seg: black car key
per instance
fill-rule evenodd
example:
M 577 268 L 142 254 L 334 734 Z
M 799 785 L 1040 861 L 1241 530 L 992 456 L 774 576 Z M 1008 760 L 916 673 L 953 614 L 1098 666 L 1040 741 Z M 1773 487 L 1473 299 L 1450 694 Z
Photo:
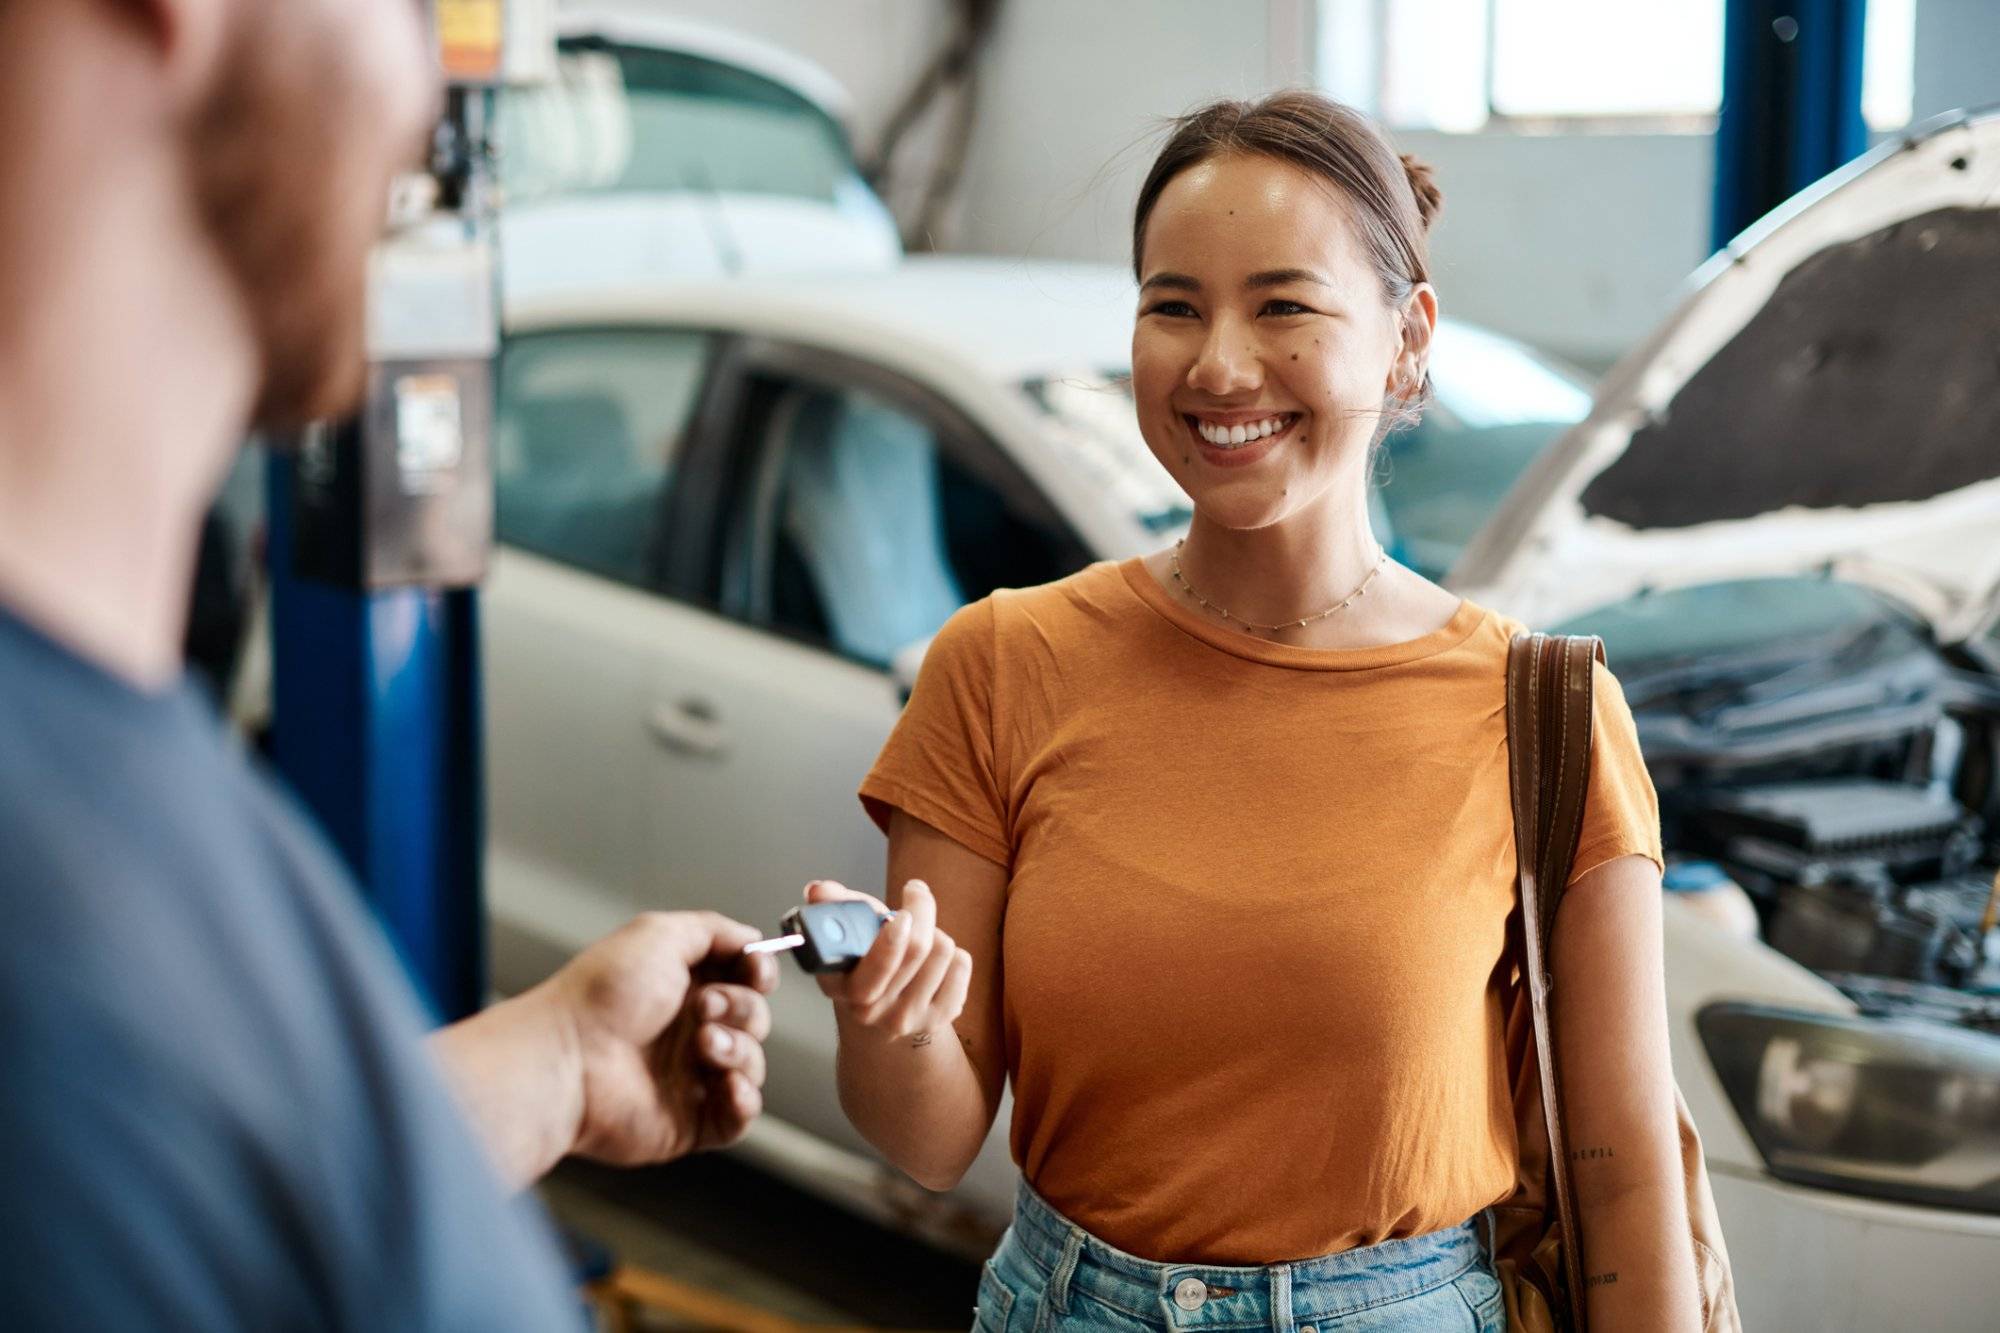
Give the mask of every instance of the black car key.
M 870 903 L 848 900 L 806 905 L 789 911 L 780 922 L 781 936 L 750 943 L 742 950 L 746 954 L 794 951 L 795 958 L 807 973 L 850 972 L 867 952 L 887 918 L 880 916 Z

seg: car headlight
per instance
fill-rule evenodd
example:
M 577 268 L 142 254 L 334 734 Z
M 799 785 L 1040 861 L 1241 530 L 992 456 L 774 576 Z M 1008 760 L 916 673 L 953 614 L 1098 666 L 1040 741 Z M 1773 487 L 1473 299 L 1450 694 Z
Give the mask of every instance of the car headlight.
M 1728 1097 L 1773 1176 L 1793 1183 L 1943 1207 L 2000 1214 L 2000 1037 L 1938 1025 L 1814 1013 L 1719 1002 L 1699 1011 L 1696 1026 Z

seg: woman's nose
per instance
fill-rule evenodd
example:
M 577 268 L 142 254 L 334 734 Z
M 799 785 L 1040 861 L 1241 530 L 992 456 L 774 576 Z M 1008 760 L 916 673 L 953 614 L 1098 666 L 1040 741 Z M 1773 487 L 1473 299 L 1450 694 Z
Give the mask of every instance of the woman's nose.
M 1218 321 L 1211 329 L 1188 373 L 1187 384 L 1189 388 L 1208 395 L 1219 396 L 1254 391 L 1261 387 L 1261 364 L 1252 340 L 1241 335 L 1230 321 Z

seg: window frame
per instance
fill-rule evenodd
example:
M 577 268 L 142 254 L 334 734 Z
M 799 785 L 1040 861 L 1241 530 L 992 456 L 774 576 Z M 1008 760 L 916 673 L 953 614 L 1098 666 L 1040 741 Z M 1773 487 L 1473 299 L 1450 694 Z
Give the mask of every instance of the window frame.
M 745 336 L 738 345 L 737 386 L 728 427 L 708 439 L 707 448 L 720 455 L 726 448 L 731 457 L 705 460 L 704 471 L 719 483 L 709 492 L 713 522 L 705 562 L 718 613 L 742 625 L 882 675 L 891 675 L 891 665 L 850 653 L 830 641 L 753 614 L 750 590 L 732 568 L 731 548 L 750 518 L 751 482 L 773 442 L 767 438 L 747 440 L 747 416 L 760 381 L 777 380 L 836 393 L 862 391 L 915 418 L 932 432 L 941 455 L 994 488 L 1017 487 L 1033 497 L 1059 535 L 1086 563 L 1098 556 L 1054 496 L 988 431 L 944 394 L 897 370 L 846 352 L 768 336 Z
M 561 555 L 508 539 L 501 531 L 496 493 L 494 545 L 557 565 L 567 573 L 650 595 L 713 607 L 712 599 L 705 599 L 702 554 L 710 543 L 706 529 L 717 512 L 700 501 L 709 488 L 704 477 L 690 470 L 710 452 L 706 439 L 727 425 L 742 388 L 736 335 L 699 325 L 593 319 L 504 332 L 495 367 L 496 426 L 504 408 L 508 358 L 515 347 L 542 338 L 597 334 L 644 335 L 697 338 L 707 345 L 706 368 L 652 509 L 657 532 L 664 535 L 653 544 L 644 575 L 638 582 L 585 566 Z

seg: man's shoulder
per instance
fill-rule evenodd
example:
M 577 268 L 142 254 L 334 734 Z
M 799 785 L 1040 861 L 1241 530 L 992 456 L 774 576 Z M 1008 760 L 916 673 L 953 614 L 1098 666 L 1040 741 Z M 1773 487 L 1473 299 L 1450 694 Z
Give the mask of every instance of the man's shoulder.
M 512 1328 L 510 1307 L 546 1320 L 560 1310 L 561 1279 L 534 1222 L 506 1199 L 423 1050 L 423 1015 L 352 888 L 303 820 L 241 755 L 200 769 L 204 791 L 175 793 L 163 782 L 155 811 L 120 802 L 122 821 L 78 804 L 68 788 L 37 804 L 0 765 L 0 896 L 10 903 L 10 930 L 0 934 L 0 1028 L 9 1034 L 8 1096 L 0 1099 L 0 1176 L 38 1202 L 34 1220 L 0 1207 L 0 1288 L 56 1291 L 82 1327 L 428 1326 L 456 1304 Z M 509 1256 L 504 1279 L 478 1276 L 495 1255 Z

